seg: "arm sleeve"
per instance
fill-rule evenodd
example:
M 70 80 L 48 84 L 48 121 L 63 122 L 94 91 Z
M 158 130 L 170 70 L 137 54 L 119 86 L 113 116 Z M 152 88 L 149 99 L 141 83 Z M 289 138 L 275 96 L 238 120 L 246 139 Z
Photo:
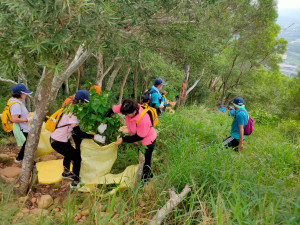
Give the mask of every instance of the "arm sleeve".
M 121 105 L 116 105 L 112 107 L 112 111 L 115 113 L 121 113 Z
M 138 136 L 138 134 L 136 134 L 132 136 L 126 136 L 122 137 L 123 142 L 130 143 L 132 143 L 143 140 L 143 137 Z
M 21 115 L 21 107 L 19 103 L 13 103 L 15 104 L 11 105 L 10 110 L 11 115 Z
M 82 138 L 89 139 L 93 139 L 94 137 L 94 135 L 90 134 L 87 133 L 82 131 L 79 126 L 77 126 L 73 128 L 73 130 L 76 136 L 79 138 L 84 139 Z

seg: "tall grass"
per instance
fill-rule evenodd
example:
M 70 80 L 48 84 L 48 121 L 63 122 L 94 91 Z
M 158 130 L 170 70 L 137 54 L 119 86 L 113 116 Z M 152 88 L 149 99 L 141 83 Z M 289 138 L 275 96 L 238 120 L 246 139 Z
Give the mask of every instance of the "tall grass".
M 130 224 L 145 223 L 169 200 L 168 188 L 174 187 L 179 193 L 187 183 L 191 186 L 192 191 L 165 220 L 164 224 L 300 224 L 300 218 L 300 155 L 299 146 L 286 136 L 281 133 L 277 126 L 261 125 L 255 124 L 254 133 L 246 138 L 244 144 L 245 149 L 240 153 L 221 147 L 222 140 L 230 135 L 231 118 L 224 114 L 202 107 L 190 107 L 174 114 L 163 114 L 160 118 L 160 123 L 157 129 L 159 135 L 156 148 L 153 154 L 153 161 L 152 165 L 154 176 L 150 183 L 143 188 L 140 186 L 134 189 L 122 190 L 111 196 L 98 197 L 108 190 L 102 185 L 96 193 L 88 194 L 73 192 L 66 200 L 59 217 L 35 217 L 35 223 L 29 223 L 24 217 L 17 220 L 26 224 L 74 224 L 79 205 L 86 209 L 90 209 L 88 219 L 78 224 Z M 114 172 L 122 171 L 128 164 L 137 163 L 138 158 L 136 146 L 132 147 L 129 145 L 120 149 L 117 163 L 114 167 Z M 1 212 L 1 219 L 4 224 L 10 224 L 13 217 L 18 210 L 12 208 L 8 209 L 5 205 L 12 203 L 16 197 L 9 192 L 2 186 L 1 200 L 0 204 Z

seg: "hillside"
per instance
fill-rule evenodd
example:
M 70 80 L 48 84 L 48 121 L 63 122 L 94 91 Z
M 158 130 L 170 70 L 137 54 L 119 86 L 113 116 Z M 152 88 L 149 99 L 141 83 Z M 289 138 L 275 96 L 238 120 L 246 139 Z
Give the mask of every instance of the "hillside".
M 278 17 L 277 22 L 281 27 L 281 31 L 279 36 L 287 40 L 288 41 L 287 50 L 283 58 L 283 63 L 280 64 L 280 70 L 282 73 L 292 77 L 297 75 L 297 73 L 300 69 L 300 18 L 299 20 L 300 9 L 282 9 L 278 11 L 279 16 Z
M 56 224 L 66 221 L 72 222 L 77 214 L 83 210 L 89 209 L 89 215 L 82 224 L 93 224 L 95 220 L 100 224 L 105 224 L 109 221 L 113 224 L 147 224 L 148 219 L 169 200 L 168 188 L 173 187 L 179 193 L 187 183 L 192 191 L 183 201 L 165 220 L 165 224 L 299 224 L 300 220 L 299 212 L 300 194 L 299 183 L 300 175 L 300 154 L 298 144 L 299 136 L 293 140 L 281 133 L 278 128 L 283 131 L 282 125 L 274 123 L 271 119 L 264 118 L 253 112 L 255 127 L 254 133 L 245 139 L 245 149 L 240 154 L 229 149 L 223 149 L 220 144 L 225 137 L 229 135 L 232 118 L 219 112 L 203 107 L 192 107 L 173 114 L 166 114 L 162 115 L 157 129 L 159 134 L 157 147 L 153 155 L 154 178 L 144 188 L 122 191 L 113 196 L 103 198 L 93 195 L 86 195 L 76 192 L 65 193 L 63 203 L 58 202 L 48 211 L 44 217 L 36 216 L 35 220 L 37 224 Z M 27 211 L 20 208 L 30 206 L 16 203 L 14 195 L 3 195 L 10 192 L 10 187 L 1 186 L 1 219 L 4 224 L 8 224 L 13 220 L 21 222 L 30 221 Z M 136 158 L 135 151 L 120 152 L 123 160 Z M 47 190 L 49 194 L 56 192 L 59 185 L 49 185 Z M 21 218 L 15 216 L 19 210 L 26 211 Z M 104 185 L 99 190 L 99 194 L 105 189 Z M 291 130 L 286 130 L 285 134 L 291 134 Z M 8 209 L 7 205 L 15 205 Z M 29 195 L 36 195 L 34 191 Z M 42 190 L 38 187 L 33 190 Z

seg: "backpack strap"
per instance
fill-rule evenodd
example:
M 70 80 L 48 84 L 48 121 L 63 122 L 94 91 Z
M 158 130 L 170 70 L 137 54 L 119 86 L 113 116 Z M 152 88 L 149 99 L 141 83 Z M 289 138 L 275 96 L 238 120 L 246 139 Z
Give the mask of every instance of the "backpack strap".
M 245 112 L 247 116 L 247 124 L 249 119 L 249 114 L 244 110 L 239 110 Z M 235 116 L 236 116 L 236 115 L 235 114 Z
M 9 106 L 9 111 L 10 109 L 10 108 L 13 104 L 18 103 L 19 103 L 21 111 L 22 113 L 22 106 L 19 102 L 15 101 L 11 103 L 7 106 Z M 9 102 L 8 101 L 8 103 L 9 103 Z

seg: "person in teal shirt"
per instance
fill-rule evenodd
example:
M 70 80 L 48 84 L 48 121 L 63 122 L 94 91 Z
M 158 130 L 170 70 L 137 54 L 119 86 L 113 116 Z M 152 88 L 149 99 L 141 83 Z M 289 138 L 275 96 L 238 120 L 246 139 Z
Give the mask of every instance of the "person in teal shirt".
M 244 146 L 243 145 L 243 141 L 245 137 L 244 133 L 244 129 L 248 121 L 248 113 L 245 107 L 245 104 L 243 99 L 239 97 L 238 97 L 234 99 L 232 103 L 233 103 L 235 110 L 235 115 L 231 126 L 231 130 L 230 137 L 226 138 L 223 142 L 224 147 L 231 147 L 235 150 L 239 149 L 239 151 L 243 150 Z
M 151 97 L 150 101 L 149 106 L 156 108 L 159 113 L 161 111 L 159 110 L 165 107 L 162 105 L 161 104 L 162 94 L 161 96 L 160 92 L 165 84 L 166 86 L 166 82 L 163 81 L 162 78 L 156 78 L 154 84 L 150 90 L 151 96 Z

